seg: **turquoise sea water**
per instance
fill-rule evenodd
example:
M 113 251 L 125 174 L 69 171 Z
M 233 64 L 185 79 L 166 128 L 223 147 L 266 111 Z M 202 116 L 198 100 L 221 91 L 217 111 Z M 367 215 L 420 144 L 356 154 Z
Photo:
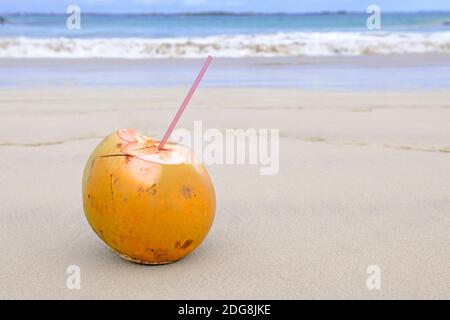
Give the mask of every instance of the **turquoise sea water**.
M 52 37 L 87 38 L 124 38 L 128 37 L 151 38 L 182 37 L 193 37 L 219 35 L 253 34 L 283 32 L 347 32 L 366 31 L 366 21 L 369 15 L 364 13 L 268 14 L 186 14 L 164 15 L 159 14 L 135 15 L 110 15 L 81 13 L 82 26 L 81 30 L 67 30 L 66 25 L 67 15 L 23 14 L 5 14 L 1 15 L 8 21 L 0 29 L 0 37 L 19 37 L 17 36 L 44 38 Z M 450 13 L 446 12 L 423 13 L 382 13 L 382 30 L 394 32 L 427 32 L 446 31 L 450 30 Z

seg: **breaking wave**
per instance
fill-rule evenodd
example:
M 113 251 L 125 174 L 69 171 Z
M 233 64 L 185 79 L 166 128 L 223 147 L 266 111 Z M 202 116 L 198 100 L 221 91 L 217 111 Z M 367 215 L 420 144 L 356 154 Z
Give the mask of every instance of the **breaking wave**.
M 187 58 L 204 57 L 207 53 L 219 57 L 265 57 L 288 56 L 323 56 L 346 55 L 389 54 L 424 53 L 450 53 L 450 30 L 441 32 L 417 33 L 409 32 L 385 32 L 300 32 L 265 34 L 249 35 L 227 35 L 186 38 L 158 38 L 154 39 L 144 38 L 33 38 L 22 37 L 0 38 L 0 58 L 123 58 L 127 59 L 181 57 Z

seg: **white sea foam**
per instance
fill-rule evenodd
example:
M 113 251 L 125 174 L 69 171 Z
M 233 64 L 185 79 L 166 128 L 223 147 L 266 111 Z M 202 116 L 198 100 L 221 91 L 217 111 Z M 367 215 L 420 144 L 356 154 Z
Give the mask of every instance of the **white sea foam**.
M 190 38 L 160 38 L 156 39 L 134 38 L 114 38 L 110 39 L 102 38 L 78 39 L 64 38 L 27 38 L 23 37 L 9 38 L 0 38 L 0 58 L 126 58 L 130 59 L 143 58 L 188 57 L 204 57 L 207 53 L 219 57 L 262 57 L 285 56 L 317 56 L 385 54 L 424 53 L 439 53 L 450 52 L 450 31 L 429 33 L 357 32 L 301 32 L 247 35 L 226 35 Z

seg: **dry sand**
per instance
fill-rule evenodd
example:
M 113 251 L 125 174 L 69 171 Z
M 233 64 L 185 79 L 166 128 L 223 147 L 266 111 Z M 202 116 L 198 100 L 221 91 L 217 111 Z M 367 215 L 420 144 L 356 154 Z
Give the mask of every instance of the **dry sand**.
M 355 298 L 450 298 L 450 91 L 378 93 L 308 92 L 283 89 L 201 89 L 194 98 L 181 123 L 182 127 L 191 128 L 194 120 L 203 120 L 204 127 L 229 128 L 281 128 L 280 173 L 273 176 L 260 176 L 258 167 L 213 165 L 208 168 L 216 187 L 218 205 L 214 225 L 207 239 L 193 254 L 175 264 L 153 267 L 136 265 L 123 260 L 109 250 L 90 229 L 84 217 L 81 198 L 81 175 L 87 157 L 102 137 L 119 128 L 134 127 L 147 133 L 161 135 L 184 94 L 186 89 L 124 89 L 46 88 L 48 89 L 0 89 L 0 169 L 1 235 L 0 298 L 86 298 L 205 299 L 234 298 L 238 299 Z M 81 290 L 68 290 L 66 286 L 66 267 L 73 264 L 81 267 Z M 366 269 L 370 264 L 381 267 L 381 290 L 368 290 Z

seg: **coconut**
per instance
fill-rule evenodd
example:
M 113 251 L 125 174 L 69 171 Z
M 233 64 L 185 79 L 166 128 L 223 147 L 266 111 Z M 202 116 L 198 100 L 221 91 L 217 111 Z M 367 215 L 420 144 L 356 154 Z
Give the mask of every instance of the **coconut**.
M 82 190 L 84 211 L 89 224 L 95 232 L 105 243 L 122 257 L 130 261 L 145 264 L 165 264 L 181 259 L 198 247 L 206 236 L 213 222 L 215 210 L 215 194 L 212 182 L 204 166 L 198 162 L 193 152 L 183 145 L 167 143 L 160 150 L 159 142 L 138 133 L 132 129 L 116 131 L 106 137 L 95 149 L 88 160 L 83 175 Z

